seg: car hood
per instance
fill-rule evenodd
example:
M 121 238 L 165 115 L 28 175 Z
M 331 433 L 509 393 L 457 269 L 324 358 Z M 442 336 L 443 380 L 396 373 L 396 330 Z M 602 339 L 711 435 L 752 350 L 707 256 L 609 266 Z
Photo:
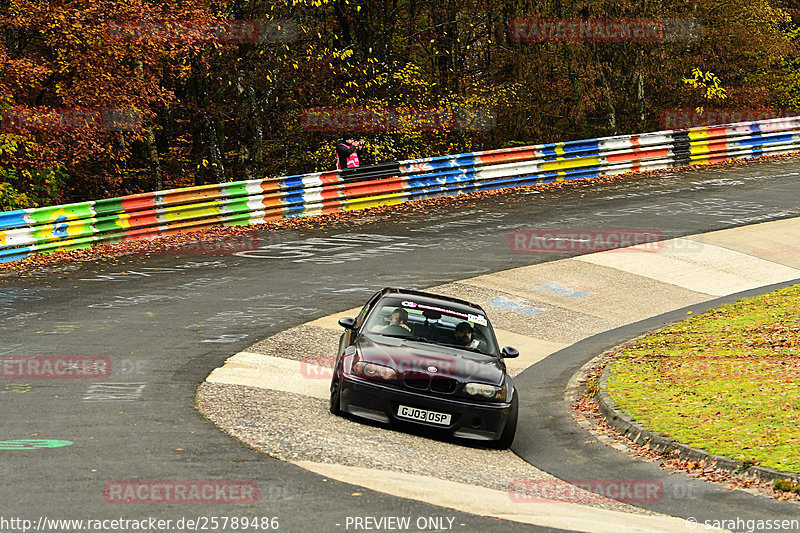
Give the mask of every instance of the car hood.
M 358 359 L 388 366 L 401 374 L 414 373 L 422 373 L 443 378 L 451 378 L 463 382 L 476 382 L 501 385 L 505 375 L 505 366 L 499 358 L 440 345 L 435 345 L 403 338 L 387 337 L 379 335 L 360 335 L 354 344 Z

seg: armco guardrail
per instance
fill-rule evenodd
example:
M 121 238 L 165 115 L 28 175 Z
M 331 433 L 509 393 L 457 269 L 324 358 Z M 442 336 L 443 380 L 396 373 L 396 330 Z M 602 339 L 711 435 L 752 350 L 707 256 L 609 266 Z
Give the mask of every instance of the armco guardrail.
M 800 151 L 800 116 L 752 122 L 602 138 L 453 155 L 389 163 L 351 170 L 318 173 L 159 191 L 109 199 L 0 213 L 0 262 L 20 259 L 32 254 L 89 247 L 94 245 L 183 233 L 215 225 L 249 225 L 287 218 L 400 203 L 409 200 L 557 181 L 607 176 L 633 171 L 653 170 Z

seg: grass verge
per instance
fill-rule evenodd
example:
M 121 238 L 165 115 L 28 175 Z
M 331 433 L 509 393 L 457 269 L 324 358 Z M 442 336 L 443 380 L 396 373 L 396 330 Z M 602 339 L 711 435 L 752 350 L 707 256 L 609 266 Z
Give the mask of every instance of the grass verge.
M 678 323 L 623 348 L 614 360 L 609 379 L 609 393 L 620 408 L 651 430 L 683 443 L 742 461 L 800 474 L 800 286 L 793 286 L 759 297 L 741 300 Z

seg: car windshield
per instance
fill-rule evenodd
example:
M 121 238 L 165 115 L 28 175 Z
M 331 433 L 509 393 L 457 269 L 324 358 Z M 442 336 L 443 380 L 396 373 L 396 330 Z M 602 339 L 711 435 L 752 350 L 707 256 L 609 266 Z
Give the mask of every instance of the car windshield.
M 474 314 L 450 308 L 445 302 L 432 304 L 419 302 L 407 297 L 400 299 L 389 298 L 382 300 L 370 314 L 364 328 L 364 332 L 394 337 L 403 337 L 418 341 L 450 346 L 494 356 L 497 352 L 494 336 L 486 316 L 478 313 Z

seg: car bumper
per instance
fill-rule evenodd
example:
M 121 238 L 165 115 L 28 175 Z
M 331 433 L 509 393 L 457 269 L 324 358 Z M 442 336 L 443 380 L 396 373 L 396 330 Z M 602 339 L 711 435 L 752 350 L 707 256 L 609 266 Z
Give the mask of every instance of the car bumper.
M 456 437 L 485 441 L 496 440 L 501 436 L 510 412 L 510 403 L 498 403 L 472 402 L 459 398 L 448 399 L 414 392 L 343 375 L 341 382 L 341 410 L 356 416 L 384 423 L 407 423 L 431 428 L 446 432 Z M 399 417 L 397 413 L 400 405 L 451 415 L 450 423 L 445 425 Z

